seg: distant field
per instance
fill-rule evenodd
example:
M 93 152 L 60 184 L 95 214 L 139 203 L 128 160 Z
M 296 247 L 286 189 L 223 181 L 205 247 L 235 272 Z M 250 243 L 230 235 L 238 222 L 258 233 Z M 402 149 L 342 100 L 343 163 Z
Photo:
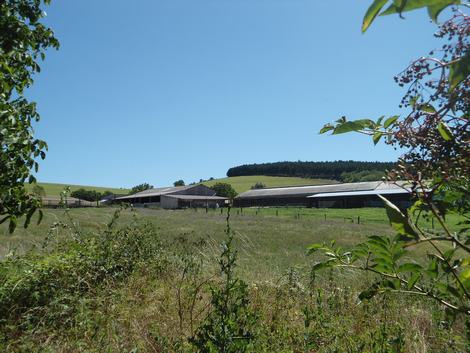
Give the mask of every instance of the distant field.
M 339 245 L 349 247 L 364 239 L 368 235 L 393 234 L 384 208 L 338 209 L 290 208 L 234 208 L 231 212 L 231 225 L 237 234 L 237 238 L 243 242 L 240 255 L 242 272 L 252 278 L 262 274 L 268 277 L 279 275 L 292 266 L 304 265 L 309 261 L 305 256 L 306 247 L 312 243 L 336 240 Z M 150 222 L 157 226 L 161 237 L 170 242 L 184 238 L 191 242 L 196 242 L 203 237 L 210 244 L 211 252 L 217 253 L 218 249 L 217 245 L 224 237 L 226 209 L 216 210 L 169 210 L 136 208 L 137 218 L 144 222 Z M 39 226 L 33 221 L 27 230 L 19 226 L 13 235 L 8 235 L 7 224 L 0 224 L 0 259 L 14 248 L 21 253 L 33 246 L 41 244 L 53 223 L 60 220 L 67 221 L 63 209 L 44 209 L 44 221 Z M 73 209 L 69 212 L 76 225 L 84 230 L 93 231 L 103 230 L 117 208 L 110 207 L 90 208 Z M 132 222 L 132 212 L 127 210 L 122 213 L 118 223 L 125 224 Z M 449 215 L 449 225 L 452 229 L 459 220 L 455 215 Z M 421 224 L 422 228 L 431 228 L 431 224 L 422 220 Z
M 255 209 L 245 209 L 240 213 L 240 209 L 231 209 L 231 225 L 236 234 L 240 258 L 240 271 L 248 278 L 262 280 L 282 275 L 292 266 L 306 266 L 312 260 L 305 256 L 307 246 L 312 243 L 335 240 L 342 246 L 349 247 L 364 239 L 367 235 L 380 234 L 390 234 L 391 230 L 383 209 L 369 209 L 361 210 L 361 224 L 354 223 L 343 217 L 357 217 L 359 210 L 345 210 L 339 213 L 333 210 L 303 209 L 291 208 L 280 209 L 278 218 L 274 209 L 260 209 L 257 214 Z M 219 243 L 225 236 L 226 209 L 205 211 L 204 209 L 192 210 L 168 210 L 139 208 L 135 210 L 139 220 L 143 222 L 149 222 L 155 225 L 161 238 L 171 243 L 195 243 L 203 241 L 207 244 L 205 248 L 206 256 L 214 256 L 219 253 Z M 40 246 L 54 222 L 61 221 L 70 222 L 64 214 L 64 210 L 56 209 L 44 209 L 44 221 L 39 226 L 33 221 L 28 228 L 18 227 L 14 234 L 8 235 L 7 224 L 0 224 L 0 258 L 15 250 L 21 253 L 35 245 Z M 85 231 L 99 231 L 104 229 L 116 208 L 103 207 L 101 208 L 83 208 L 70 210 L 70 214 L 76 226 Z M 118 222 L 120 224 L 130 224 L 133 220 L 132 211 L 124 210 Z M 295 215 L 299 212 L 303 212 L 299 219 Z M 53 234 L 64 231 L 57 229 Z M 324 214 L 328 214 L 325 221 Z
M 82 185 L 63 184 L 53 183 L 38 183 L 38 185 L 42 186 L 46 192 L 46 196 L 59 196 L 61 191 L 63 191 L 65 187 L 69 186 L 71 192 L 78 189 L 83 188 L 87 190 L 95 190 L 99 192 L 110 191 L 117 194 L 127 194 L 129 191 L 129 189 L 120 188 L 102 187 Z M 30 188 L 30 184 L 27 184 L 27 187 Z
M 216 179 L 209 181 L 203 182 L 204 185 L 211 186 L 218 182 L 222 182 L 231 184 L 234 189 L 239 193 L 252 189 L 250 188 L 258 182 L 260 182 L 266 185 L 266 187 L 274 187 L 297 186 L 308 185 L 325 184 L 338 183 L 337 181 L 324 179 L 315 179 L 295 177 L 283 177 L 265 176 L 259 175 L 261 176 L 247 176 L 231 177 Z

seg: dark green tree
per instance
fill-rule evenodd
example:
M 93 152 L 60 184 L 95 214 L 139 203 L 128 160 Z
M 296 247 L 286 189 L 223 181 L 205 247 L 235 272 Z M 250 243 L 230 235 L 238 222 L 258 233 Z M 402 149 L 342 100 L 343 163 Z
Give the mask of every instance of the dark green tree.
M 37 158 L 44 159 L 47 146 L 45 142 L 35 138 L 32 123 L 40 118 L 36 108 L 36 103 L 28 100 L 25 95 L 25 90 L 33 84 L 33 76 L 40 71 L 39 60 L 44 60 L 47 47 L 59 48 L 59 43 L 51 29 L 43 25 L 40 21 L 46 15 L 42 8 L 43 4 L 49 4 L 50 0 L 5 0 L 0 2 L 0 157 L 0 222 L 9 221 L 9 229 L 12 233 L 16 227 L 20 217 L 27 216 L 23 226 L 27 227 L 34 212 L 40 206 L 40 202 L 35 195 L 26 190 L 25 183 L 35 183 L 33 172 L 37 172 L 39 166 Z
M 172 184 L 176 187 L 179 186 L 185 186 L 185 182 L 181 179 L 176 181 Z
M 213 189 L 216 192 L 217 196 L 225 197 L 231 199 L 235 198 L 237 195 L 237 193 L 230 184 L 226 183 L 219 182 L 214 184 L 214 185 L 209 188 Z
M 95 190 L 88 190 L 81 188 L 79 189 L 74 191 L 69 194 L 73 197 L 83 200 L 94 202 L 99 201 L 103 195 L 99 192 Z
M 250 188 L 253 189 L 262 189 L 266 187 L 267 186 L 263 183 L 261 182 L 257 182 Z
M 150 189 L 154 188 L 153 187 L 153 186 L 147 183 L 144 183 L 137 185 L 133 187 L 129 193 L 130 194 L 135 194 L 135 193 Z

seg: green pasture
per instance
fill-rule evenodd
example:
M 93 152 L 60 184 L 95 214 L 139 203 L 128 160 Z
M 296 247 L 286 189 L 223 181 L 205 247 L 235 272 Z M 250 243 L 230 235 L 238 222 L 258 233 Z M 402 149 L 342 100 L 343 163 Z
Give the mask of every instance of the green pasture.
M 65 184 L 53 183 L 43 183 L 39 182 L 38 185 L 44 188 L 46 196 L 59 196 L 62 191 L 67 187 L 70 187 L 70 191 L 72 192 L 81 188 L 88 190 L 95 190 L 99 192 L 109 191 L 116 194 L 128 194 L 130 190 L 128 189 L 122 188 L 100 187 L 96 186 L 80 185 Z M 31 190 L 31 184 L 26 184 L 27 188 Z
M 349 248 L 369 235 L 382 234 L 393 234 L 383 209 L 357 209 L 343 210 L 325 209 L 275 208 L 255 209 L 231 209 L 230 225 L 236 234 L 237 246 L 240 253 L 240 269 L 249 279 L 257 280 L 279 276 L 290 268 L 307 266 L 312 260 L 306 256 L 306 249 L 309 244 L 334 240 L 340 245 Z M 168 242 L 176 244 L 185 244 L 202 243 L 206 256 L 215 256 L 220 252 L 219 244 L 225 237 L 227 209 L 215 210 L 168 210 L 139 208 L 134 211 L 128 210 L 122 211 L 118 224 L 128 224 L 133 221 L 149 222 L 155 225 L 161 238 Z M 86 231 L 98 232 L 106 227 L 117 208 L 74 208 L 68 212 L 58 209 L 44 209 L 44 220 L 39 226 L 33 223 L 26 229 L 18 227 L 14 234 L 10 235 L 5 224 L 0 226 L 0 258 L 12 252 L 22 253 L 33 247 L 40 247 L 48 233 L 54 235 L 64 233 L 63 229 L 53 223 L 63 222 Z M 358 215 L 361 223 L 356 224 Z
M 266 185 L 266 187 L 276 187 L 297 186 L 314 185 L 338 183 L 337 181 L 322 179 L 317 179 L 294 177 L 284 177 L 268 176 L 258 175 L 256 176 L 244 176 L 221 178 L 203 182 L 204 185 L 211 186 L 218 182 L 229 183 L 239 193 L 241 193 L 251 189 L 258 181 Z

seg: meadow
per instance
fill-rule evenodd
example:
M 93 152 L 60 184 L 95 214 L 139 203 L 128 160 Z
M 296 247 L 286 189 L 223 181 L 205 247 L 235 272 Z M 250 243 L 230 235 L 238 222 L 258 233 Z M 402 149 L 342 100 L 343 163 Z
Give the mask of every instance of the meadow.
M 384 209 L 307 209 L 293 208 L 231 209 L 230 221 L 237 257 L 229 313 L 216 313 L 214 296 L 223 294 L 224 278 L 219 266 L 223 260 L 221 243 L 227 239 L 226 228 L 227 210 L 167 210 L 143 208 L 122 210 L 118 218 L 113 218 L 117 208 L 102 207 L 70 210 L 46 209 L 43 223 L 8 234 L 4 224 L 0 230 L 0 255 L 3 259 L 0 268 L 0 312 L 5 318 L 0 323 L 0 347 L 9 352 L 218 352 L 203 349 L 196 337 L 211 337 L 215 328 L 207 323 L 214 316 L 229 315 L 231 324 L 251 334 L 246 346 L 230 352 L 440 352 L 464 352 L 466 343 L 464 321 L 460 318 L 449 319 L 438 305 L 429 300 L 419 300 L 410 296 L 388 294 L 362 302 L 358 301 L 358 293 L 374 280 L 373 276 L 348 271 L 330 270 L 315 275 L 309 270 L 316 260 L 305 251 L 309 244 L 333 241 L 347 249 L 370 235 L 392 235 Z M 411 259 L 417 260 L 424 254 L 410 253 Z
M 298 177 L 287 177 L 273 176 L 256 175 L 252 176 L 242 176 L 221 178 L 203 182 L 203 184 L 209 187 L 219 182 L 228 183 L 239 193 L 241 193 L 249 190 L 257 183 L 263 183 L 267 187 L 275 187 L 298 186 L 329 184 L 338 183 L 337 181 L 325 179 L 302 178 Z
M 116 194 L 128 194 L 130 190 L 125 188 L 120 188 L 104 187 L 84 185 L 65 184 L 55 183 L 50 183 L 38 182 L 37 184 L 43 188 L 45 192 L 46 196 L 53 196 L 58 197 L 62 191 L 64 191 L 66 187 L 69 187 L 71 192 L 75 191 L 82 188 L 88 190 L 94 190 L 98 192 L 102 192 L 109 191 Z M 31 184 L 25 184 L 28 190 L 31 190 Z

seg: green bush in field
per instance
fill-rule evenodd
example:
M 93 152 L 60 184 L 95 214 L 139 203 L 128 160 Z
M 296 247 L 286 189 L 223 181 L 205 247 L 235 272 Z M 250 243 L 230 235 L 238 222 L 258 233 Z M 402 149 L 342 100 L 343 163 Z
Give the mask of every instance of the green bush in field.
M 227 228 L 226 232 L 228 237 L 227 241 L 222 244 L 223 248 L 222 253 L 218 260 L 223 281 L 219 286 L 213 286 L 211 289 L 211 311 L 206 319 L 199 328 L 191 341 L 195 348 L 196 352 L 207 353 L 217 353 L 221 352 L 232 353 L 255 352 L 256 350 L 253 344 L 255 339 L 254 329 L 257 322 L 257 318 L 254 312 L 250 309 L 249 304 L 248 286 L 245 282 L 235 276 L 234 270 L 236 263 L 236 253 L 233 248 L 233 236 L 228 222 L 230 213 L 228 211 L 227 222 Z
M 230 184 L 226 183 L 218 182 L 219 183 L 215 183 L 213 186 L 209 187 L 215 191 L 217 196 L 225 197 L 231 199 L 232 199 L 237 196 L 237 193 Z
M 12 256 L 0 263 L 0 339 L 5 338 L 17 332 L 40 324 L 55 327 L 67 326 L 73 316 L 74 306 L 81 296 L 94 291 L 101 286 L 121 281 L 131 274 L 135 269 L 144 264 L 147 266 L 158 258 L 160 251 L 160 242 L 152 226 L 135 224 L 115 229 L 111 223 L 106 230 L 99 234 L 83 234 L 74 230 L 69 238 L 61 240 L 48 251 L 42 254 L 32 252 L 20 257 Z

